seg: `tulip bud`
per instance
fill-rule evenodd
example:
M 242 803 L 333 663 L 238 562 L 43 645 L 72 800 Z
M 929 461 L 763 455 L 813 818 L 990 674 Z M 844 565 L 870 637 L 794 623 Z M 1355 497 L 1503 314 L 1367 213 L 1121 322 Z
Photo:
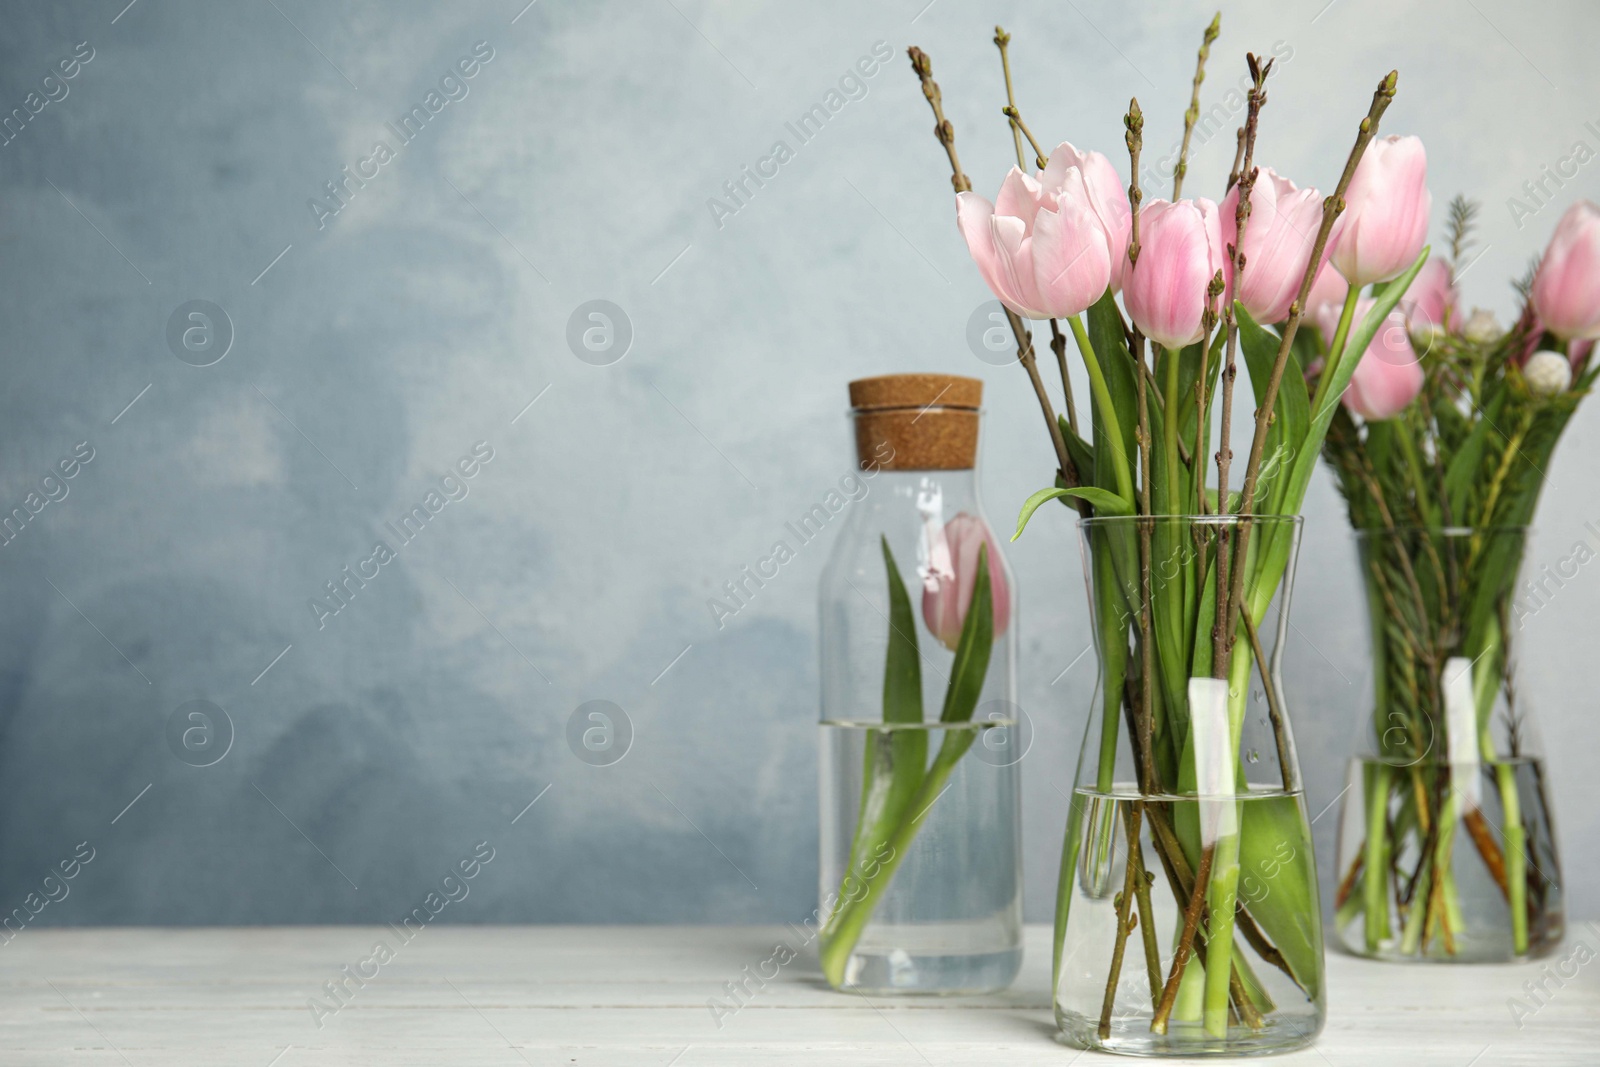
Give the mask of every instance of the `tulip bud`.
M 1560 220 L 1535 276 L 1530 293 L 1530 299 L 1544 327 L 1562 339 L 1600 337 L 1600 208 L 1588 201 L 1580 201 L 1569 207 Z
M 1262 168 L 1252 192 L 1242 251 L 1246 260 L 1243 281 L 1231 297 L 1240 301 L 1258 322 L 1275 323 L 1284 320 L 1298 291 L 1308 264 L 1322 216 L 1322 197 L 1315 188 L 1301 189 L 1269 168 Z M 1223 249 L 1237 242 L 1237 211 L 1241 188 L 1236 184 L 1219 207 Z
M 1531 356 L 1523 368 L 1523 375 L 1531 392 L 1536 396 L 1548 398 L 1566 391 L 1572 380 L 1572 367 L 1568 357 L 1554 351 L 1542 350 Z
M 1426 185 L 1426 153 L 1420 138 L 1392 136 L 1370 142 L 1344 196 L 1346 206 L 1332 237 L 1331 262 L 1350 284 L 1360 289 L 1371 283 L 1393 279 L 1405 271 L 1416 260 L 1426 240 L 1432 197 Z
M 1179 349 L 1202 339 L 1208 287 L 1216 273 L 1225 269 L 1219 212 L 1212 200 L 1153 200 L 1141 210 L 1140 257 L 1125 277 L 1124 300 L 1130 317 L 1145 336 L 1169 349 Z
M 975 585 L 980 547 L 987 545 L 987 561 L 995 636 L 1002 634 L 1010 622 L 1010 596 L 1004 560 L 993 534 L 981 518 L 962 511 L 941 528 L 934 527 L 928 537 L 926 564 L 920 569 L 923 577 L 922 615 L 928 628 L 944 646 L 953 651 L 957 648 Z
M 1349 410 L 1369 421 L 1385 420 L 1395 417 L 1415 399 L 1424 385 L 1425 376 L 1409 336 L 1404 315 L 1397 310 L 1391 312 L 1359 359 L 1342 400 Z M 1322 311 L 1319 326 L 1326 337 L 1332 337 L 1341 310 L 1328 305 Z M 1354 319 L 1361 321 L 1372 308 L 1375 301 L 1365 298 L 1357 302 Z M 1344 359 L 1356 358 L 1354 353 L 1345 353 Z

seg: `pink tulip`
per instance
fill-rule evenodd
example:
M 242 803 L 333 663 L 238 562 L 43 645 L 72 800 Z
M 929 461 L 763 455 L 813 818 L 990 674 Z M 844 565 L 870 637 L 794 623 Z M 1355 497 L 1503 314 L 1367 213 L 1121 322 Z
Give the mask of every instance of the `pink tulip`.
M 928 538 L 928 560 L 923 572 L 922 614 L 927 627 L 948 649 L 956 650 L 973 594 L 980 547 L 987 545 L 987 566 L 990 583 L 994 636 L 1004 633 L 1010 621 L 1010 597 L 1004 560 L 994 536 L 981 518 L 962 511 L 941 528 L 934 526 Z
M 1443 260 L 1430 258 L 1416 277 L 1399 303 L 1412 333 L 1419 336 L 1428 336 L 1435 330 L 1459 332 L 1462 324 L 1459 309 L 1459 293 L 1454 284 L 1450 269 Z
M 1233 294 L 1259 323 L 1275 323 L 1285 319 L 1302 282 L 1321 222 L 1322 199 L 1316 188 L 1301 189 L 1269 168 L 1263 168 L 1252 193 L 1243 249 L 1245 260 L 1242 285 Z M 1220 222 L 1224 247 L 1236 243 L 1239 188 L 1236 184 L 1222 202 Z
M 1063 318 L 1077 315 L 1099 300 L 1112 283 L 1111 240 L 1097 215 L 1081 169 L 1064 166 L 1058 187 L 1050 187 L 1012 167 L 994 204 L 969 191 L 957 194 L 958 223 L 971 255 L 990 289 L 1010 310 L 1027 319 Z
M 1349 284 L 1331 265 L 1325 264 L 1320 270 L 1309 294 L 1303 318 L 1320 323 L 1325 309 L 1331 306 L 1334 310 L 1336 323 L 1338 314 L 1342 309 L 1349 290 Z M 1333 334 L 1325 332 L 1324 341 L 1331 342 Z
M 1179 349 L 1200 340 L 1203 334 L 1202 316 L 1207 307 L 1207 288 L 1215 274 L 1225 267 L 1218 208 L 1211 200 L 1169 202 L 1155 199 L 1141 209 L 1140 257 L 1126 276 L 1124 294 L 1127 311 L 1144 336 L 1168 348 Z
M 1531 291 L 1531 300 L 1546 329 L 1563 339 L 1600 337 L 1600 208 L 1590 201 L 1579 201 L 1568 208 L 1559 221 L 1536 274 Z
M 1081 152 L 1068 142 L 1063 142 L 1051 153 L 1046 167 L 1038 178 L 1045 189 L 1058 189 L 1063 185 L 1067 171 L 1074 168 L 1080 171 L 1089 194 L 1092 207 L 1108 237 L 1112 263 L 1112 290 L 1121 291 L 1131 233 L 1131 212 L 1127 192 L 1113 164 L 1105 155 L 1097 152 Z
M 1332 238 L 1331 262 L 1347 281 L 1359 288 L 1375 282 L 1390 280 L 1405 271 L 1417 258 L 1426 240 L 1432 198 L 1426 184 L 1426 153 L 1420 138 L 1391 136 L 1370 143 L 1345 194 L 1345 207 Z
M 1344 359 L 1359 358 L 1342 401 L 1349 410 L 1367 420 L 1383 420 L 1395 417 L 1417 397 L 1424 383 L 1424 373 L 1410 340 L 1404 315 L 1396 310 L 1391 312 L 1370 343 L 1366 351 L 1358 357 L 1346 352 Z M 1319 316 L 1319 325 L 1325 337 L 1332 338 L 1342 308 L 1326 305 Z M 1357 302 L 1354 322 L 1362 321 L 1376 301 L 1365 298 Z

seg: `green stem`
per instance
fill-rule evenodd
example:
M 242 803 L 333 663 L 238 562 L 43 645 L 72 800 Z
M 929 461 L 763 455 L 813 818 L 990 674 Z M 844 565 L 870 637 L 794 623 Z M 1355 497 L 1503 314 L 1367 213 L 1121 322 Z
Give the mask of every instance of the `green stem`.
M 819 954 L 824 976 L 834 988 L 842 986 L 846 964 L 876 906 L 882 888 L 888 885 L 961 757 L 973 743 L 976 733 L 972 728 L 948 731 L 939 751 L 907 809 L 910 813 L 888 838 L 889 852 L 870 875 L 858 871 L 858 878 L 866 890 L 853 900 L 841 900 L 823 932 Z
M 1525 834 L 1520 813 L 1520 799 L 1515 778 L 1515 766 L 1506 762 L 1496 762 L 1495 767 L 1497 783 L 1501 797 L 1503 820 L 1504 852 L 1509 906 L 1511 915 L 1514 949 L 1517 956 L 1528 952 L 1528 933 L 1526 891 L 1526 869 Z
M 1390 936 L 1388 893 L 1389 868 L 1387 814 L 1392 768 L 1388 763 L 1379 761 L 1367 764 L 1366 799 L 1367 832 L 1363 874 L 1364 920 L 1365 941 L 1368 952 L 1377 953 L 1383 940 Z
M 1068 320 L 1088 372 L 1095 401 L 1099 408 L 1112 449 L 1113 464 L 1118 491 L 1132 510 L 1136 510 L 1136 499 L 1128 459 L 1125 453 L 1125 441 L 1108 387 L 1092 345 L 1079 316 L 1073 316 Z
M 1207 956 L 1205 982 L 1204 1023 L 1206 1031 L 1215 1037 L 1225 1037 L 1227 1032 L 1237 891 L 1240 872 L 1239 856 L 1244 814 L 1238 801 L 1231 798 L 1227 803 L 1232 804 L 1233 833 L 1218 836 L 1211 878 L 1207 887 L 1209 915 L 1207 929 Z M 1230 752 L 1237 753 L 1248 696 L 1252 654 L 1248 643 L 1237 642 L 1231 657 L 1229 675 L 1229 714 Z M 1242 791 L 1242 780 L 1235 785 L 1236 792 Z
M 1438 884 L 1439 894 L 1444 910 L 1443 921 L 1449 924 L 1451 939 L 1440 938 L 1446 949 L 1455 944 L 1454 939 L 1461 935 L 1459 904 L 1453 877 L 1453 850 L 1455 830 L 1460 818 L 1460 784 L 1453 779 L 1453 767 L 1451 784 L 1439 813 L 1433 867 L 1433 880 Z M 1426 940 L 1422 947 L 1426 951 Z
M 1522 955 L 1528 951 L 1527 872 L 1526 837 L 1520 813 L 1520 796 L 1517 786 L 1514 764 L 1502 760 L 1496 753 L 1489 722 L 1494 692 L 1504 686 L 1505 638 L 1500 627 L 1491 620 L 1479 660 L 1474 686 L 1477 701 L 1481 758 L 1494 769 L 1502 807 L 1505 871 L 1515 954 Z M 1525 432 L 1519 428 L 1518 439 Z
M 1356 286 L 1351 286 L 1347 294 L 1333 340 L 1329 347 L 1329 354 L 1324 362 L 1310 410 L 1314 412 L 1320 411 L 1326 390 L 1343 355 L 1343 350 L 1347 341 L 1359 294 Z
M 1433 526 L 1438 525 L 1437 506 L 1434 502 L 1437 494 L 1429 490 L 1424 470 L 1410 427 L 1406 425 L 1399 425 L 1393 437 L 1397 440 L 1404 455 L 1415 493 L 1418 509 L 1422 511 L 1429 525 Z
M 1166 457 L 1168 506 L 1175 515 L 1182 511 L 1179 470 L 1179 438 L 1181 434 L 1178 399 L 1180 353 L 1168 348 L 1164 389 L 1165 412 L 1162 424 Z
M 1427 903 L 1432 887 L 1431 883 L 1433 871 L 1431 857 L 1425 857 L 1419 860 L 1424 866 L 1416 879 L 1416 884 L 1403 929 L 1400 947 L 1401 954 L 1407 956 L 1415 955 L 1419 951 L 1423 929 L 1423 919 L 1428 909 Z

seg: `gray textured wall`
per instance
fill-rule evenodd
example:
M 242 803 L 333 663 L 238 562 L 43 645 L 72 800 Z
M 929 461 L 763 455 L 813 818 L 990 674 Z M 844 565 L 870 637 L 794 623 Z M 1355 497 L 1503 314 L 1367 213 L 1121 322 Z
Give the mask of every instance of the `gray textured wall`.
M 720 631 L 705 602 L 848 469 L 843 382 L 861 374 L 918 369 L 982 374 L 990 384 L 984 490 L 997 523 L 1049 477 L 1048 452 L 1020 372 L 979 363 L 963 341 L 969 313 L 987 297 L 956 236 L 943 160 L 902 49 L 919 42 L 933 54 L 969 173 L 992 192 L 1009 158 L 991 24 L 1012 29 L 1019 93 L 1035 130 L 1120 155 L 1120 117 L 1130 94 L 1141 97 L 1153 146 L 1176 140 L 1204 5 L 1181 2 L 792 4 L 701 1 L 474 3 L 147 0 L 2 5 L 0 108 L 25 107 L 44 76 L 86 40 L 94 55 L 0 151 L 0 319 L 8 343 L 0 427 L 0 508 L 59 493 L 0 554 L 0 912 L 13 908 L 85 839 L 96 857 L 37 923 L 311 922 L 388 919 L 412 907 L 481 839 L 497 852 L 450 918 L 517 921 L 747 921 L 799 917 L 815 898 L 815 580 L 828 549 L 811 545 Z M 1243 47 L 1285 51 L 1262 129 L 1260 158 L 1308 183 L 1329 185 L 1376 79 L 1394 65 L 1404 76 L 1387 127 L 1427 139 L 1438 204 L 1463 189 L 1485 200 L 1484 256 L 1464 280 L 1470 301 L 1510 312 L 1507 279 L 1539 249 L 1559 207 L 1517 225 L 1506 201 L 1581 140 L 1600 149 L 1592 4 L 1232 2 L 1205 95 L 1209 109 L 1239 77 Z M 1058 515 L 1013 548 L 1023 593 L 1022 698 L 1038 729 L 1024 772 L 1029 916 L 1047 915 L 1073 761 L 1092 682 L 1088 657 L 1052 684 L 1088 641 L 1075 538 Z M 1314 812 L 1335 797 L 1364 706 L 1364 641 L 1350 543 L 1325 478 L 1312 491 L 1290 676 Z M 1542 706 L 1575 909 L 1595 915 L 1595 700 L 1570 664 L 1592 662 L 1600 579 L 1584 572 L 1538 617 L 1528 675 Z M 1540 557 L 1555 558 L 1596 519 L 1595 412 L 1583 412 L 1553 468 Z M 566 742 L 573 709 L 598 698 L 625 708 L 634 736 L 622 763 L 591 767 Z M 620 363 L 592 366 L 568 348 L 568 317 L 593 298 L 625 309 L 633 339 Z M 206 768 L 167 733 L 176 708 L 198 699 L 225 708 L 234 735 L 225 757 Z M 786 130 L 881 41 L 893 55 L 807 144 Z M 388 130 L 482 40 L 493 52 L 409 145 Z M 174 311 L 197 299 L 225 308 L 233 339 L 219 363 L 220 332 L 197 354 L 167 340 Z M 320 620 L 307 603 L 384 541 L 397 551 L 337 614 Z M 713 212 L 707 201 L 783 139 L 793 155 L 737 212 Z M 1189 190 L 1217 194 L 1231 156 L 1231 131 L 1197 147 Z M 335 215 L 323 187 L 346 166 L 378 170 Z M 384 525 L 430 503 L 439 511 L 409 545 Z M 473 475 L 429 494 L 478 441 L 493 451 Z M 69 481 L 40 482 L 82 441 L 94 455 Z M 1594 195 L 1592 163 L 1556 196 Z M 394 158 L 364 165 L 381 139 Z

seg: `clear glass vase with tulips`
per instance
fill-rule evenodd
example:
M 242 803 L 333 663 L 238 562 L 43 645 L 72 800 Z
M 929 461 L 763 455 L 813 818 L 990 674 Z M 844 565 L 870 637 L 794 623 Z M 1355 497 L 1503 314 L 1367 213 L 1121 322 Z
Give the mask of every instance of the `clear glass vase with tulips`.
M 1591 366 L 1592 339 L 1600 333 L 1600 210 L 1585 201 L 1568 209 L 1534 274 L 1516 285 L 1524 306 L 1515 327 L 1502 333 L 1487 312 L 1463 315 L 1454 281 L 1477 208 L 1459 197 L 1450 208 L 1450 258 L 1433 261 L 1366 350 L 1323 445 L 1356 531 L 1372 626 L 1373 681 L 1372 728 L 1362 755 L 1352 761 L 1341 821 L 1337 923 L 1342 941 L 1356 953 L 1396 960 L 1503 961 L 1547 951 L 1559 942 L 1564 926 L 1559 862 L 1537 734 L 1514 668 L 1517 637 L 1545 597 L 1518 587 L 1530 525 L 1557 442 L 1600 370 Z M 1357 271 L 1346 294 L 1331 286 L 1321 313 L 1322 337 L 1337 337 L 1338 308 L 1365 304 Z
M 1386 165 L 1390 142 L 1373 140 L 1398 83 L 1392 72 L 1379 85 L 1331 196 L 1300 188 L 1254 162 L 1270 61 L 1247 55 L 1251 91 L 1223 201 L 1182 198 L 1186 159 L 1173 170 L 1173 199 L 1144 202 L 1138 180 L 1144 118 L 1135 99 L 1125 117 L 1132 181 L 1125 190 L 1109 158 L 1065 143 L 1045 154 L 1012 98 L 1007 34 L 996 28 L 1017 160 L 992 203 L 971 191 L 926 53 L 909 50 L 953 174 L 958 225 L 979 272 L 1003 305 L 1052 443 L 1056 482 L 1024 503 L 1016 533 L 1049 501 L 1077 510 L 1100 669 L 1096 699 L 1080 760 L 1061 859 L 1053 982 L 1056 1020 L 1068 1041 L 1109 1051 L 1161 1055 L 1242 1054 L 1298 1047 L 1314 1039 L 1323 1015 L 1323 947 L 1315 864 L 1279 663 L 1304 495 L 1340 399 L 1363 352 L 1427 259 L 1421 175 Z M 1370 308 L 1350 307 L 1313 393 L 1301 365 L 1300 328 L 1320 266 L 1343 253 L 1386 282 Z M 1048 321 L 1066 406 L 1059 417 L 1038 366 L 1028 321 Z M 1244 363 L 1255 402 L 1248 457 L 1234 465 L 1235 378 Z M 1078 421 L 1068 372 L 1069 335 L 1091 384 L 1086 420 Z M 1205 29 L 1185 129 L 1185 146 L 1198 114 L 1198 89 L 1221 18 Z

